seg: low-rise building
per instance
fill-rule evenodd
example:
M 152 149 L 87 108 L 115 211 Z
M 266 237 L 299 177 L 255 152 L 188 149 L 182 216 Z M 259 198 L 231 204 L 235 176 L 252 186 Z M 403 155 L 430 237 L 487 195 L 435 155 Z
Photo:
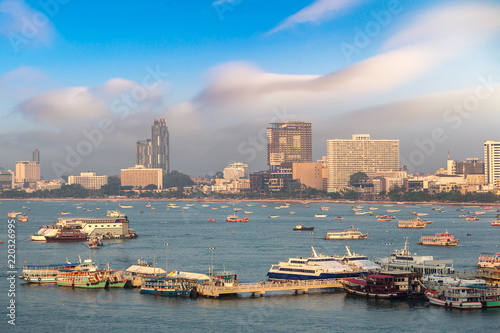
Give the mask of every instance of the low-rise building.
M 121 169 L 121 186 L 145 187 L 152 184 L 157 186 L 157 189 L 163 189 L 163 172 L 161 168 L 146 168 L 141 165 L 136 165 L 135 167 L 131 167 L 127 169 Z
M 107 184 L 107 176 L 103 175 L 104 176 L 97 176 L 95 172 L 81 172 L 79 176 L 70 175 L 68 178 L 68 185 L 79 184 L 83 187 L 87 189 L 100 189 L 102 186 Z

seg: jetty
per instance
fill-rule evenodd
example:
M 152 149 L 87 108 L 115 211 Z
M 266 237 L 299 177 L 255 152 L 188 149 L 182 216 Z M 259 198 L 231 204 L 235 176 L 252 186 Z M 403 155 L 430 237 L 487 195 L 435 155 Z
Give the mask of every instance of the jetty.
M 343 279 L 325 279 L 321 280 L 304 280 L 282 281 L 262 281 L 258 283 L 238 283 L 221 285 L 214 282 L 210 282 L 196 285 L 196 294 L 199 296 L 217 298 L 222 295 L 232 295 L 242 293 L 250 293 L 254 296 L 259 293 L 261 297 L 267 292 L 276 291 L 285 291 L 292 290 L 298 295 L 299 291 L 305 294 L 308 290 L 313 289 L 343 288 L 341 281 Z

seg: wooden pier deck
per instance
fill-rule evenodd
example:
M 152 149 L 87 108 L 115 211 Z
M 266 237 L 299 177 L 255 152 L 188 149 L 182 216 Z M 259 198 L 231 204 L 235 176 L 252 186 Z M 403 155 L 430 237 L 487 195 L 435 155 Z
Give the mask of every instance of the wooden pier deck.
M 196 285 L 196 290 L 199 296 L 212 297 L 216 298 L 221 295 L 225 295 L 243 293 L 251 293 L 252 295 L 259 294 L 262 296 L 267 292 L 274 291 L 280 291 L 293 290 L 297 294 L 300 290 L 304 293 L 311 289 L 343 288 L 341 281 L 343 279 L 326 279 L 324 280 L 299 280 L 283 282 L 279 281 L 269 281 L 257 283 L 244 283 L 227 286 L 223 286 L 211 284 Z

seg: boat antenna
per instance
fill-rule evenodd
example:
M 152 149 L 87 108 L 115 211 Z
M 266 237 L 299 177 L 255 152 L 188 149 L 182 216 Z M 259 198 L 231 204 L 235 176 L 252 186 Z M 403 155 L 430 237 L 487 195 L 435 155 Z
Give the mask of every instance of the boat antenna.
M 313 240 L 314 242 L 314 232 L 310 232 L 311 236 L 312 245 L 311 246 L 314 252 Z
M 345 246 L 346 248 L 346 249 L 348 256 L 352 256 L 352 254 L 351 254 L 349 246 Z

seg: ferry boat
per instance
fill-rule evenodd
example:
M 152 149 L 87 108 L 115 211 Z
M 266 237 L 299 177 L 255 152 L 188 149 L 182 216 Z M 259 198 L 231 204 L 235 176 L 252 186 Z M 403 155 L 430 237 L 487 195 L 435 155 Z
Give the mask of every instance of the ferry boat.
M 328 216 L 324 214 L 315 214 L 314 217 L 317 218 L 325 218 Z
M 500 287 L 498 286 L 475 285 L 468 285 L 472 288 L 477 292 L 479 292 L 480 296 L 480 301 L 483 307 L 486 308 L 496 307 L 500 307 Z
M 16 218 L 17 216 L 18 215 L 22 213 L 20 212 L 9 212 L 8 214 L 8 218 Z
M 108 210 L 106 216 L 109 217 L 125 217 L 125 213 L 123 213 L 118 210 Z
M 80 270 L 93 271 L 97 270 L 97 266 L 93 263 L 91 259 L 86 259 L 82 264 L 80 259 L 79 262 L 75 264 L 73 264 L 68 261 L 64 264 L 38 265 L 24 265 L 23 270 L 23 274 L 19 276 L 19 278 L 29 283 L 56 283 L 56 278 L 60 270 L 69 270 L 73 271 Z
M 385 271 L 402 271 L 422 273 L 426 275 L 429 274 L 454 274 L 453 259 L 434 259 L 433 256 L 420 256 L 415 253 L 410 253 L 408 242 L 408 237 L 405 237 L 405 241 L 404 248 L 400 250 L 396 250 L 388 257 L 379 260 L 378 262 Z
M 269 280 L 302 280 L 321 279 L 340 278 L 360 276 L 364 271 L 340 262 L 335 256 L 326 256 L 322 254 L 317 254 L 314 247 L 312 247 L 312 255 L 309 257 L 302 257 L 290 258 L 286 261 L 281 262 L 277 265 L 273 265 L 267 274 Z
M 374 262 L 370 260 L 365 256 L 350 251 L 350 246 L 345 246 L 346 250 L 346 254 L 344 256 L 337 258 L 340 262 L 353 266 L 354 266 L 366 272 L 379 271 L 381 268 L 381 266 Z
M 249 220 L 248 216 L 246 215 L 245 214 L 245 218 L 237 218 L 239 217 L 235 214 L 231 215 L 228 215 L 226 222 L 248 222 Z
M 424 297 L 424 286 L 421 281 L 422 279 L 422 274 L 416 273 L 397 273 L 387 274 L 373 274 L 358 278 L 348 278 L 344 279 L 343 284 L 345 291 L 350 294 L 370 298 L 390 299 L 399 298 L 420 298 Z
M 52 236 L 45 236 L 45 240 L 48 242 L 72 242 L 87 241 L 88 237 L 88 235 L 84 233 L 83 233 L 78 229 L 68 228 L 64 228 L 59 230 L 59 231 L 56 235 Z
M 328 231 L 326 236 L 322 237 L 326 240 L 354 240 L 365 239 L 370 235 L 361 233 L 357 228 L 355 229 L 352 225 L 352 229 L 338 230 L 330 230 Z
M 20 222 L 27 222 L 28 220 L 28 216 L 23 214 L 24 215 L 18 215 L 17 219 L 19 223 Z
M 448 233 L 447 229 L 445 233 L 440 233 L 432 235 L 422 235 L 418 243 L 416 243 L 420 245 L 443 246 L 455 246 L 458 244 L 459 240 L 454 238 L 453 234 L 449 233 Z
M 469 216 L 465 214 L 462 214 L 458 216 L 461 218 L 468 218 Z
M 185 283 L 178 279 L 166 278 L 157 278 L 155 279 L 150 279 L 144 280 L 141 285 L 140 292 L 142 294 L 148 294 L 161 296 L 174 297 L 190 297 L 192 290 L 188 289 Z
M 76 288 L 98 289 L 111 288 L 124 288 L 127 280 L 123 279 L 118 271 L 112 270 L 97 270 L 95 271 L 60 271 L 56 281 L 58 286 L 62 286 Z
M 416 219 L 412 219 L 407 221 L 403 220 L 400 220 L 398 223 L 398 228 L 410 228 L 414 229 L 425 228 L 427 224 L 420 219 L 418 218 Z
M 493 254 L 487 253 L 481 253 L 479 257 L 477 262 L 475 266 L 477 266 L 481 268 L 491 268 L 500 267 L 500 253 Z
M 424 275 L 423 282 L 427 290 L 442 292 L 450 286 L 456 286 L 467 287 L 473 285 L 479 285 L 486 286 L 486 283 L 484 279 L 458 277 L 457 275 L 449 276 L 451 275 L 435 274 L 431 274 L 427 275 Z
M 493 226 L 500 226 L 500 219 L 497 219 L 490 224 Z
M 462 309 L 478 309 L 482 307 L 482 304 L 480 300 L 480 293 L 473 288 L 469 287 L 451 286 L 446 288 L 444 292 L 440 292 L 428 290 L 426 290 L 425 295 L 431 304 L 448 307 Z
M 478 217 L 474 216 L 469 216 L 465 218 L 465 221 L 478 221 L 479 219 Z
M 304 225 L 302 224 L 298 224 L 300 225 L 296 225 L 294 229 L 293 227 L 293 230 L 298 231 L 313 231 L 314 229 L 314 227 L 304 227 Z

